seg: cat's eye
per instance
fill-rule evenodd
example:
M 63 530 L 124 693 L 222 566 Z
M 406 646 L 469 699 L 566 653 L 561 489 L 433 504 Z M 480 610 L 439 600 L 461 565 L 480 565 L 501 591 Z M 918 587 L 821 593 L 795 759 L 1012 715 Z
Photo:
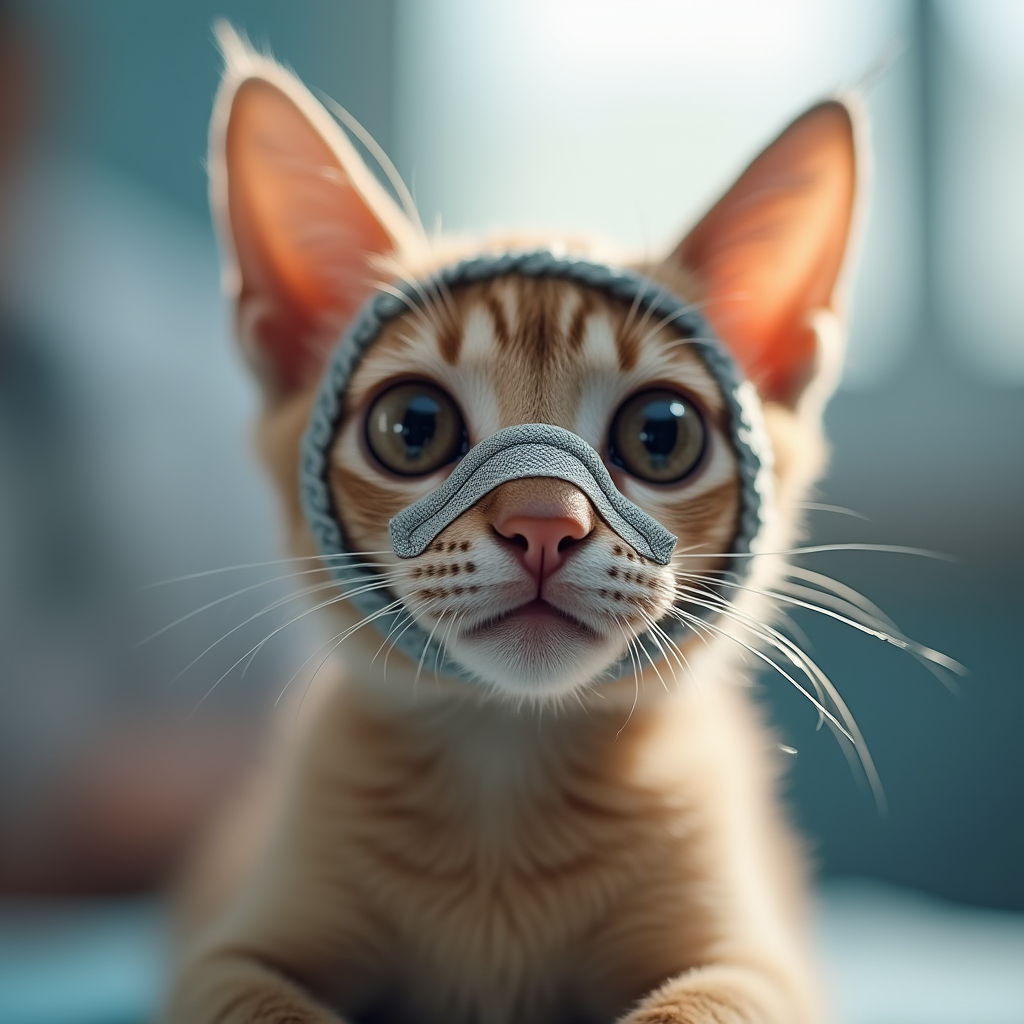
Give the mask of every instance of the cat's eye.
M 453 400 L 440 387 L 424 382 L 407 382 L 393 386 L 379 395 L 370 408 L 366 421 L 366 438 L 369 449 L 379 462 L 390 471 L 404 475 L 422 475 L 432 472 L 457 459 L 468 450 L 468 435 L 460 413 Z
M 706 444 L 706 432 L 703 420 L 693 401 L 678 393 L 667 389 L 653 389 L 638 393 L 625 401 L 614 416 L 609 437 L 609 457 L 611 462 L 642 480 L 664 484 L 678 482 L 695 469 L 701 459 Z

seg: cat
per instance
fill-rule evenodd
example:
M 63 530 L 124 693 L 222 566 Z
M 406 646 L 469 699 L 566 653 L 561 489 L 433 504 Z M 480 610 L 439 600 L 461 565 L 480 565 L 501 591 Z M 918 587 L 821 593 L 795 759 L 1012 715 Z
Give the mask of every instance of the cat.
M 630 260 L 595 242 L 536 237 L 428 238 L 367 169 L 336 122 L 292 74 L 222 29 L 226 66 L 211 125 L 211 198 L 241 347 L 263 390 L 257 443 L 279 491 L 288 547 L 301 570 L 339 564 L 338 579 L 318 586 L 340 649 L 335 679 L 319 673 L 291 748 L 198 860 L 192 890 L 206 917 L 185 948 L 164 1012 L 169 1023 L 486 1022 L 676 1024 L 815 1022 L 823 1016 L 806 924 L 807 860 L 776 796 L 782 756 L 749 692 L 752 670 L 766 661 L 826 686 L 772 627 L 775 605 L 764 595 L 787 574 L 783 555 L 800 537 L 799 507 L 826 464 L 821 414 L 841 366 L 844 276 L 863 193 L 862 130 L 855 99 L 827 100 L 803 113 L 758 156 L 704 218 L 661 260 Z M 505 480 L 472 503 L 412 557 L 395 556 L 388 521 L 433 492 L 479 442 L 523 423 L 569 430 L 599 453 L 618 492 L 679 539 L 666 565 L 630 546 L 581 486 L 550 475 Z M 746 498 L 727 391 L 676 317 L 658 317 L 577 275 L 493 271 L 478 280 L 437 277 L 441 267 L 536 251 L 553 265 L 622 268 L 704 316 L 751 384 L 741 385 L 767 438 L 763 519 L 749 573 L 727 591 Z M 303 442 L 336 341 L 377 291 L 403 302 L 352 367 L 325 450 L 325 484 L 351 556 L 322 562 L 300 482 Z M 346 568 L 360 569 L 358 589 L 385 595 L 371 613 L 346 598 Z M 837 730 L 859 741 L 836 695 L 829 701 L 806 690 Z

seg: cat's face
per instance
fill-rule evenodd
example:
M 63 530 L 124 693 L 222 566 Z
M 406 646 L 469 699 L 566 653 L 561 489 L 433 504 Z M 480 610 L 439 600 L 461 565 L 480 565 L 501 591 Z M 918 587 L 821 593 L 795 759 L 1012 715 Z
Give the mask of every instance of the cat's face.
M 614 300 L 567 281 L 508 277 L 458 289 L 431 304 L 426 315 L 405 315 L 374 343 L 358 367 L 346 392 L 346 413 L 330 454 L 334 499 L 351 547 L 373 552 L 388 548 L 387 519 L 440 484 L 463 449 L 509 425 L 542 422 L 564 427 L 580 436 L 603 455 L 618 489 L 677 536 L 691 572 L 715 571 L 736 533 L 739 487 L 726 410 L 716 382 L 687 342 L 673 329 Z M 422 629 L 443 639 L 448 654 L 483 682 L 515 695 L 562 694 L 587 683 L 625 655 L 630 639 L 660 620 L 675 601 L 675 568 L 642 558 L 602 521 L 581 491 L 562 480 L 530 479 L 503 483 L 445 529 L 421 556 L 391 560 L 402 573 L 391 586 Z
M 550 423 L 578 434 L 602 456 L 618 490 L 675 534 L 690 577 L 682 578 L 679 557 L 665 567 L 644 559 L 607 526 L 583 493 L 566 481 L 534 478 L 501 484 L 448 526 L 420 556 L 372 555 L 387 571 L 390 591 L 423 632 L 440 640 L 451 658 L 491 688 L 516 697 L 560 696 L 580 689 L 620 661 L 677 601 L 680 588 L 721 569 L 737 531 L 741 491 L 724 399 L 712 375 L 674 327 L 573 281 L 510 276 L 436 293 L 424 306 L 390 322 L 364 355 L 346 387 L 343 418 L 329 453 L 333 500 L 351 551 L 389 552 L 388 519 L 438 487 L 464 451 L 503 428 L 522 423 Z M 417 232 L 362 164 L 340 129 L 294 78 L 232 37 L 224 40 L 228 68 L 215 113 L 211 139 L 211 193 L 227 254 L 227 279 L 237 299 L 239 336 L 265 388 L 268 430 L 281 433 L 275 463 L 294 539 L 309 548 L 296 497 L 299 432 L 327 354 L 366 296 L 395 280 L 418 278 L 451 258 Z M 783 495 L 806 482 L 792 438 L 817 439 L 819 409 L 807 397 L 822 392 L 822 351 L 815 325 L 829 318 L 852 215 L 855 186 L 852 125 L 847 109 L 833 102 L 814 109 L 790 126 L 666 260 L 639 268 L 703 310 L 754 381 L 773 421 L 784 422 L 779 483 Z

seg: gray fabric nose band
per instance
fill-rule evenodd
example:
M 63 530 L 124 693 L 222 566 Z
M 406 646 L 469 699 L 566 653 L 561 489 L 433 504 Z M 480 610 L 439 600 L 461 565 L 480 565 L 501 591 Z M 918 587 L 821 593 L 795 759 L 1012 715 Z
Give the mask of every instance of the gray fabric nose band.
M 403 559 L 420 555 L 445 528 L 492 490 L 509 481 L 539 477 L 559 479 L 577 486 L 590 500 L 597 512 L 613 531 L 641 555 L 661 565 L 668 564 L 677 539 L 668 530 L 617 490 L 598 453 L 578 435 L 554 425 L 540 423 L 512 426 L 487 437 L 472 448 L 437 489 L 398 513 L 388 524 L 394 553 Z

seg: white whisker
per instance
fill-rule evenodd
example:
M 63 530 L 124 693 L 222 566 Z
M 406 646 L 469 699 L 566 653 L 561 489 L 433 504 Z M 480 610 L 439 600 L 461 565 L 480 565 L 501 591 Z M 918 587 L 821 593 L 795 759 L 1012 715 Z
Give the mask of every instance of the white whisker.
M 937 651 L 913 641 L 899 633 L 892 633 L 850 617 L 830 608 L 796 597 L 746 586 L 726 580 L 711 580 L 714 584 L 757 594 L 796 607 L 802 608 L 833 619 L 871 636 L 918 655 L 923 658 L 960 675 L 966 674 L 966 669 L 953 659 Z M 700 575 L 687 574 L 690 578 L 708 580 Z
M 855 510 L 843 506 L 807 501 L 796 503 L 794 508 L 811 511 L 820 511 L 844 515 L 870 522 L 869 517 Z
M 151 633 L 136 643 L 132 649 L 138 649 L 177 626 L 200 614 L 232 599 L 273 584 L 313 574 L 338 571 L 339 567 L 328 565 L 277 576 L 255 583 L 213 600 L 189 612 Z M 385 567 L 383 563 L 364 563 L 346 564 L 342 567 L 345 571 L 361 568 Z
M 637 644 L 638 650 L 642 652 L 647 659 L 651 667 L 659 679 L 666 693 L 670 692 L 665 681 L 660 672 L 655 661 L 648 650 L 643 644 L 628 618 L 623 617 L 623 622 L 632 634 Z
M 435 681 L 437 680 L 440 664 L 442 660 L 442 655 L 446 654 L 448 641 L 451 635 L 452 629 L 456 622 L 456 616 L 453 614 L 452 618 L 439 646 L 435 657 L 434 672 Z M 460 622 L 467 612 L 463 612 L 458 618 Z
M 689 623 L 700 621 L 701 625 L 736 643 L 751 654 L 766 663 L 794 686 L 818 711 L 822 715 L 852 741 L 843 723 L 830 711 L 809 691 L 768 655 L 743 641 L 716 624 L 706 622 L 689 613 L 674 607 L 669 613 Z M 722 611 L 721 607 L 713 609 L 717 611 Z M 693 602 L 699 604 L 703 602 Z
M 325 555 L 296 556 L 257 562 L 243 563 L 196 572 L 145 584 L 139 587 L 140 591 L 224 573 L 291 563 L 298 563 L 318 560 L 328 562 L 341 559 L 370 557 L 380 555 L 394 555 L 392 550 L 380 551 L 359 551 Z
M 685 676 L 690 668 L 686 659 L 678 645 L 665 631 L 654 618 L 641 608 L 637 608 L 639 613 L 646 623 L 654 641 L 672 669 L 674 681 L 678 687 L 679 681 L 672 663 L 673 657 Z M 667 653 L 659 638 L 664 641 L 668 649 Z
M 331 605 L 361 594 L 390 586 L 393 581 L 389 580 L 366 584 L 353 590 L 334 595 L 330 598 L 304 611 L 276 628 L 237 660 L 217 682 L 214 687 L 236 667 L 261 648 L 271 639 L 286 628 L 305 617 Z M 262 615 L 283 603 L 283 598 L 235 626 L 211 644 L 175 676 L 168 685 L 172 685 L 200 660 L 220 643 L 238 630 Z M 323 589 L 337 587 L 336 583 L 322 584 Z
M 869 615 L 873 616 L 880 622 L 898 631 L 896 625 L 879 606 L 872 602 L 857 590 L 836 580 L 825 574 L 794 565 L 786 565 L 785 572 L 788 577 L 799 579 L 828 591 L 856 606 Z
M 448 611 L 443 610 L 427 637 L 424 643 L 417 667 L 416 674 L 414 678 L 413 687 L 414 691 L 417 689 L 425 658 L 435 632 L 440 625 Z
M 639 700 L 640 674 L 638 657 L 634 652 L 632 639 L 625 632 L 621 625 L 625 621 L 621 616 L 615 615 L 615 620 L 626 642 L 633 669 L 635 685 L 634 699 L 626 719 L 615 735 L 619 737 L 630 721 Z
M 690 602 L 716 611 L 732 619 L 749 630 L 753 635 L 778 650 L 812 683 L 819 697 L 817 703 L 799 684 L 771 659 L 724 631 L 722 633 L 748 649 L 756 656 L 763 658 L 815 703 L 819 713 L 819 721 L 828 720 L 831 728 L 839 727 L 843 735 L 853 746 L 874 795 L 880 813 L 885 813 L 886 802 L 883 788 L 868 747 L 850 710 L 829 678 L 809 656 L 788 638 L 770 626 L 741 611 L 725 598 L 715 595 L 713 604 L 686 597 Z M 831 699 L 842 719 L 842 724 L 823 707 L 824 693 Z
M 285 684 L 274 703 L 275 707 L 279 704 L 294 681 L 309 664 L 324 648 L 333 643 L 324 660 L 325 661 L 341 642 L 357 628 L 362 625 L 392 611 L 403 603 L 401 597 L 383 608 L 367 616 L 357 624 L 342 631 L 321 644 L 300 666 Z
M 815 545 L 779 551 L 735 552 L 700 552 L 690 557 L 746 559 L 762 557 L 787 556 L 829 552 L 860 551 L 880 553 L 902 554 L 950 562 L 957 561 L 954 557 L 943 553 L 909 546 L 859 543 Z M 699 545 L 690 548 L 685 552 L 674 552 L 672 557 L 686 557 L 687 552 L 699 550 Z

